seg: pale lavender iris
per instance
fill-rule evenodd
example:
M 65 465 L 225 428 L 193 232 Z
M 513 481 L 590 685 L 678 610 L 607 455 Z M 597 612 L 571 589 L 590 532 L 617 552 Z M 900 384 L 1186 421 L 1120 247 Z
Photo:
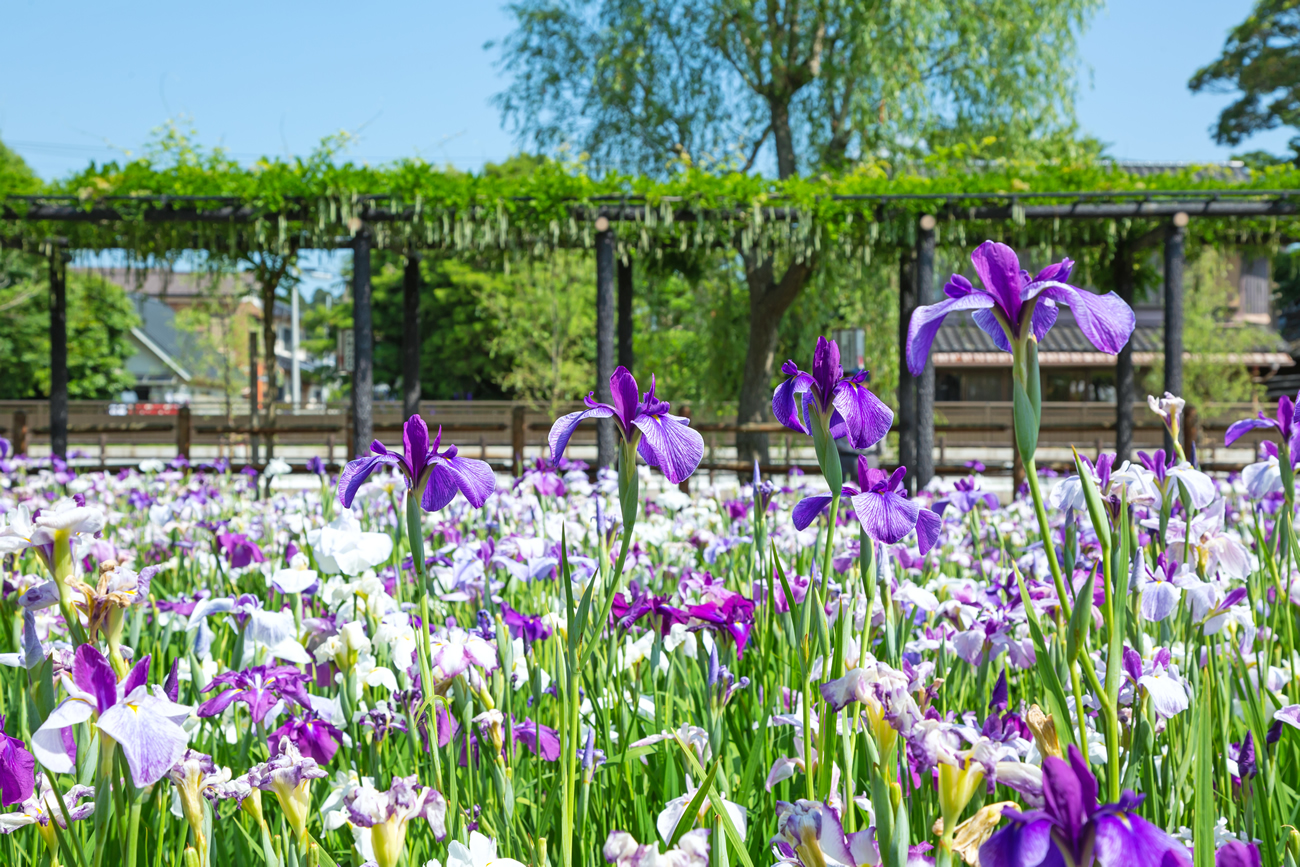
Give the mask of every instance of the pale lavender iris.
M 922 554 L 931 549 L 938 538 L 942 523 L 940 516 L 933 511 L 908 498 L 902 483 L 907 470 L 901 466 L 891 474 L 870 466 L 865 456 L 859 456 L 857 464 L 857 481 L 861 490 L 845 485 L 841 496 L 851 499 L 856 516 L 870 538 L 884 544 L 895 544 L 913 530 L 917 531 L 919 549 Z M 802 499 L 795 507 L 792 516 L 795 526 L 802 531 L 830 506 L 832 497 L 827 494 Z
M 917 308 L 909 323 L 907 346 L 907 366 L 915 376 L 924 369 L 934 339 L 947 314 L 967 310 L 972 311 L 975 323 L 990 336 L 1000 350 L 1012 353 L 1012 344 L 1031 336 L 1039 342 L 1056 322 L 1059 303 L 1070 307 L 1083 334 L 1101 353 L 1116 354 L 1127 342 L 1136 324 L 1133 310 L 1114 292 L 1098 295 L 1067 284 L 1074 263 L 1069 258 L 1045 268 L 1033 279 L 1021 267 L 1014 250 L 1003 244 L 987 240 L 972 253 L 971 260 L 983 286 L 978 288 L 962 275 L 954 274 L 943 290 L 948 297 L 939 303 Z
M 373 472 L 384 466 L 400 469 L 409 490 L 422 490 L 420 505 L 425 511 L 434 512 L 448 505 L 460 491 L 475 508 L 480 508 L 495 489 L 495 477 L 490 466 L 484 461 L 459 456 L 454 444 L 439 452 L 442 433 L 441 428 L 431 442 L 427 424 L 417 414 L 406 421 L 403 431 L 403 455 L 391 452 L 379 441 L 372 442 L 370 455 L 349 462 L 340 474 L 338 482 L 338 499 L 345 508 L 350 508 L 358 490 Z
M 826 425 L 832 439 L 846 438 L 854 449 L 870 448 L 887 434 L 893 421 L 893 412 L 869 390 L 866 384 L 868 374 L 864 370 L 850 376 L 844 376 L 838 345 L 819 336 L 815 350 L 811 374 L 800 370 L 792 359 L 782 365 L 782 373 L 789 377 L 775 389 L 772 405 L 774 418 L 788 428 L 811 436 L 814 415 Z
M 202 689 L 203 693 L 222 690 L 199 706 L 196 713 L 200 718 L 220 715 L 234 700 L 247 704 L 254 723 L 262 723 L 268 713 L 281 698 L 290 699 L 305 709 L 311 709 L 310 699 L 305 688 L 311 677 L 294 667 L 286 665 L 274 666 L 262 665 L 239 671 L 228 671 L 216 676 Z
M 689 419 L 669 414 L 670 404 L 655 395 L 655 379 L 652 375 L 649 390 L 638 398 L 638 384 L 630 372 L 620 365 L 610 378 L 613 405 L 596 402 L 593 392 L 585 398 L 587 409 L 567 414 L 554 421 L 548 439 L 552 460 L 559 461 L 572 435 L 581 422 L 588 419 L 612 418 L 623 441 L 635 448 L 648 465 L 659 468 L 672 483 L 677 484 L 685 480 L 695 471 L 704 455 L 703 437 L 689 426 Z
M 1076 747 L 1070 744 L 1068 761 L 1049 755 L 1042 762 L 1044 809 L 1022 813 L 1008 808 L 1002 816 L 1010 821 L 978 849 L 982 867 L 1068 867 L 1087 867 L 1095 858 L 1107 867 L 1130 864 L 1148 867 L 1190 867 L 1191 859 L 1182 843 L 1133 812 L 1145 797 L 1126 790 L 1116 804 L 1098 805 L 1098 784 Z
M 0 805 L 7 806 L 25 801 L 32 796 L 35 784 L 35 759 L 22 740 L 8 735 L 4 732 L 5 716 L 0 714 Z
M 170 702 L 160 687 L 151 688 L 146 685 L 150 659 L 147 655 L 119 683 L 107 658 L 91 645 L 82 645 L 77 648 L 70 676 L 65 674 L 62 681 L 68 697 L 52 711 L 32 737 L 33 752 L 42 765 L 57 773 L 74 773 L 76 749 L 73 726 L 94 719 L 99 730 L 114 740 L 123 751 L 137 787 L 152 785 L 168 773 L 185 751 L 188 737 L 181 725 L 189 716 L 190 708 Z

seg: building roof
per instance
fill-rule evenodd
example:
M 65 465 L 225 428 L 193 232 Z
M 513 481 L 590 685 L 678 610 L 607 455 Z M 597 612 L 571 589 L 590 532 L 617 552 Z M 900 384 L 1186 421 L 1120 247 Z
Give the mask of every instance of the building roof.
M 947 317 L 937 335 L 931 352 L 935 367 L 1011 367 L 1011 355 L 999 350 L 990 338 L 967 316 L 959 314 Z M 1116 356 L 1097 351 L 1083 334 L 1068 309 L 1061 309 L 1057 322 L 1044 338 L 1039 349 L 1039 362 L 1041 367 L 1109 367 L 1115 364 Z M 1143 304 L 1137 311 L 1137 324 L 1133 336 L 1133 361 L 1136 366 L 1147 366 L 1158 363 L 1163 354 L 1163 326 L 1152 324 L 1153 318 Z M 1225 363 L 1240 363 L 1250 366 L 1290 366 L 1295 363 L 1285 349 L 1285 343 L 1275 333 L 1262 329 L 1255 329 L 1261 338 L 1251 352 L 1229 354 L 1221 360 Z

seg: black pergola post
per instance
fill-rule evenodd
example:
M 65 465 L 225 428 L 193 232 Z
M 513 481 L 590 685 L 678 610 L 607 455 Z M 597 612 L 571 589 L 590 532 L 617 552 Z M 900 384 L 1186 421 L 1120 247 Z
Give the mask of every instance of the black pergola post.
M 1166 231 L 1164 251 L 1164 390 L 1176 396 L 1181 396 L 1183 389 L 1183 281 L 1186 227 L 1189 221 L 1186 213 L 1181 212 L 1174 215 Z M 1173 451 L 1173 442 L 1166 431 L 1165 438 L 1166 454 Z
M 630 371 L 633 369 L 633 266 L 630 256 L 617 259 L 617 305 L 618 309 L 617 330 L 617 363 Z
M 66 263 L 63 249 L 57 243 L 52 245 L 49 257 L 51 378 L 49 401 L 51 454 L 67 459 L 68 415 L 67 324 L 66 281 Z
M 1133 360 L 1133 342 L 1130 338 L 1117 354 L 1115 378 L 1116 388 L 1116 453 L 1118 462 L 1130 460 L 1133 445 L 1135 386 Z M 1134 291 L 1133 272 L 1133 250 L 1129 242 L 1123 240 L 1116 247 L 1112 264 L 1112 276 L 1115 292 L 1132 308 Z
M 404 309 L 402 360 L 403 380 L 403 418 L 408 419 L 418 414 L 421 395 L 420 366 L 421 349 L 419 315 L 420 271 L 420 254 L 412 252 L 406 255 L 403 284 L 403 295 Z
M 924 370 L 916 380 L 917 401 L 916 408 L 917 419 L 916 440 L 916 489 L 924 488 L 934 476 L 934 462 L 933 458 L 934 434 L 935 375 L 933 361 L 928 358 Z M 934 266 L 936 235 L 936 218 L 926 213 L 919 220 L 916 263 L 917 305 L 935 304 L 935 289 Z
M 609 380 L 615 369 L 615 239 L 607 218 L 601 217 L 596 220 L 597 235 L 595 240 L 596 262 L 596 400 L 605 403 L 612 403 L 612 393 Z M 597 423 L 597 468 L 613 466 L 617 452 L 613 419 L 599 419 Z
M 907 468 L 906 485 L 909 490 L 914 492 L 916 488 L 916 436 L 917 428 L 916 405 L 916 381 L 907 367 L 906 350 L 908 328 L 912 314 L 916 307 L 916 289 L 914 263 L 915 251 L 910 248 L 901 248 L 899 260 L 899 322 L 898 409 L 897 426 L 899 441 L 899 463 Z
M 354 366 L 352 384 L 353 434 L 354 455 L 361 456 L 368 454 L 373 435 L 373 329 L 372 325 L 370 261 L 371 237 L 363 226 L 352 238 L 353 265 Z

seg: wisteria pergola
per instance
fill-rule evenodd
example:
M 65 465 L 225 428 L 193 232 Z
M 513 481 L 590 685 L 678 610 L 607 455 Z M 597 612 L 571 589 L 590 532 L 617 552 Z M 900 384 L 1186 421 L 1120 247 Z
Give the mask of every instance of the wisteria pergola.
M 865 260 L 896 254 L 900 265 L 899 352 L 913 308 L 939 300 L 934 252 L 941 244 L 964 248 L 989 237 L 1017 246 L 1048 244 L 1073 252 L 1086 247 L 1106 247 L 1116 290 L 1132 303 L 1134 257 L 1158 244 L 1164 247 L 1164 383 L 1167 391 L 1182 392 L 1183 274 L 1187 242 L 1277 246 L 1292 241 L 1282 226 L 1299 212 L 1300 190 L 1219 184 L 1216 188 L 1046 191 L 833 194 L 812 199 L 769 195 L 749 200 L 622 194 L 543 198 L 528 195 L 436 204 L 388 193 L 335 195 L 274 201 L 237 196 L 131 195 L 127 196 L 33 195 L 4 197 L 0 210 L 0 243 L 49 257 L 51 366 L 50 431 L 53 453 L 66 455 L 68 406 L 65 268 L 70 251 L 120 249 L 137 258 L 195 250 L 229 254 L 345 247 L 353 250 L 354 366 L 352 373 L 353 449 L 363 454 L 372 439 L 373 344 L 370 253 L 377 248 L 405 256 L 404 298 L 407 312 L 418 309 L 420 255 L 480 255 L 491 252 L 537 257 L 562 248 L 593 249 L 596 261 L 596 396 L 608 401 L 608 381 L 616 362 L 631 363 L 634 259 L 672 249 L 719 248 L 791 258 L 832 254 Z M 935 377 L 932 363 L 916 378 L 900 363 L 899 406 L 900 461 L 913 469 L 914 483 L 924 485 L 933 475 Z M 1133 434 L 1134 371 L 1131 345 L 1116 356 L 1116 450 L 1127 457 Z M 403 339 L 404 410 L 407 417 L 418 410 L 419 390 L 419 319 L 406 315 Z M 612 428 L 598 433 L 598 464 L 607 465 L 615 459 Z

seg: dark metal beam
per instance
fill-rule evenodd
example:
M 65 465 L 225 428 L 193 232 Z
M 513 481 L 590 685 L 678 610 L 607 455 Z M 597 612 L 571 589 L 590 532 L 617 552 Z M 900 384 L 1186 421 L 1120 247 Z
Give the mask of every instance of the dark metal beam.
M 1115 379 L 1116 383 L 1116 447 L 1117 459 L 1120 463 L 1131 459 L 1134 423 L 1133 408 L 1135 397 L 1135 384 L 1133 360 L 1133 343 L 1131 339 L 1126 342 L 1117 355 Z M 1125 240 L 1117 244 L 1111 265 L 1114 290 L 1131 308 L 1134 294 L 1133 259 L 1133 241 Z
M 634 356 L 633 350 L 634 316 L 633 305 L 634 297 L 633 274 L 633 265 L 631 257 L 617 259 L 617 358 L 618 364 L 632 372 Z
M 916 379 L 917 402 L 916 459 L 916 484 L 918 489 L 924 488 L 934 476 L 934 423 L 935 377 L 933 361 L 927 358 L 924 370 Z M 938 300 L 935 296 L 935 273 L 934 269 L 936 219 L 927 213 L 918 220 L 916 271 L 917 292 L 916 297 L 918 306 L 932 304 Z
M 615 288 L 616 276 L 614 233 L 609 229 L 608 221 L 596 221 L 597 232 L 595 240 L 596 264 L 596 400 L 607 404 L 612 402 L 610 379 L 615 369 Z M 597 424 L 597 468 L 614 466 L 617 452 L 613 419 L 600 419 Z
M 899 278 L 898 391 L 897 395 L 898 411 L 899 464 L 907 468 L 906 485 L 910 491 L 915 491 L 917 446 L 916 442 L 917 426 L 916 381 L 908 369 L 906 359 L 906 339 L 911 316 L 916 306 L 915 250 L 911 248 L 902 248 L 899 257 Z
M 1183 281 L 1186 227 L 1189 218 L 1184 214 L 1176 214 L 1169 223 L 1164 248 L 1164 390 L 1176 396 L 1181 396 L 1183 391 Z M 1172 453 L 1173 443 L 1166 431 L 1165 439 L 1166 453 Z
M 403 418 L 407 419 L 418 414 L 421 395 L 421 345 L 419 316 L 420 284 L 420 256 L 416 253 L 410 253 L 406 256 L 403 280 L 403 339 L 402 352 L 403 398 Z
M 370 269 L 371 235 L 363 226 L 353 237 L 353 278 L 354 368 L 352 376 L 353 441 L 355 456 L 368 455 L 373 435 L 373 331 L 371 301 L 371 278 Z
M 49 399 L 51 452 L 64 459 L 67 455 L 68 415 L 68 371 L 66 273 L 66 259 L 64 250 L 57 245 L 52 247 L 48 257 L 50 290 L 49 318 L 51 381 Z

